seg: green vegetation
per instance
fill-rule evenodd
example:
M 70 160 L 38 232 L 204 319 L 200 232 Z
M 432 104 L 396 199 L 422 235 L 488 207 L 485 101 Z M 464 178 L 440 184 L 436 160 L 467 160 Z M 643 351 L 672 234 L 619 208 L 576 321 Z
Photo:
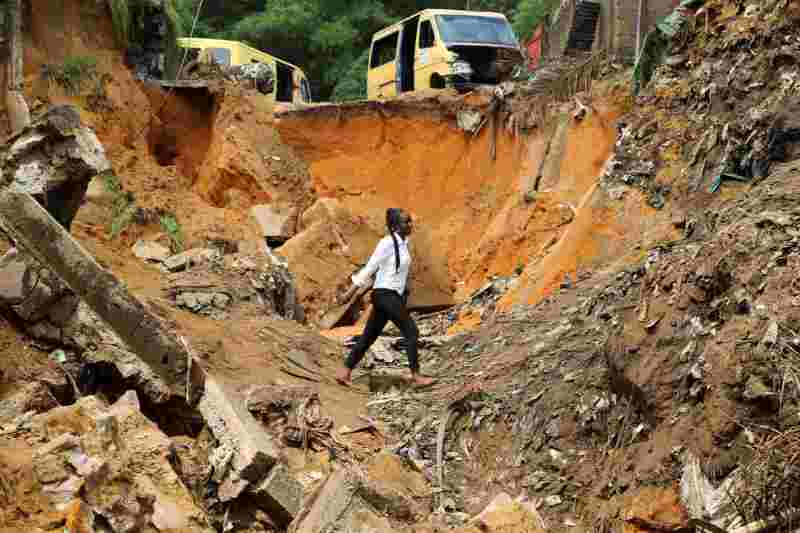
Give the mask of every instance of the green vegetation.
M 110 0 L 113 28 L 118 42 L 122 47 L 127 47 L 130 42 L 130 32 L 131 20 L 128 0 Z
M 43 76 L 50 81 L 54 82 L 65 89 L 68 94 L 73 95 L 77 95 L 81 93 L 84 82 L 95 80 L 97 77 L 97 62 L 95 58 L 91 56 L 71 56 L 66 58 L 62 65 L 46 65 L 43 69 Z
M 351 64 L 349 68 L 339 80 L 335 86 L 332 94 L 331 99 L 335 101 L 348 101 L 353 100 L 366 99 L 367 95 L 366 87 L 367 79 L 367 68 L 369 60 L 369 48 L 367 48 L 356 61 Z
M 103 175 L 103 181 L 105 189 L 112 197 L 112 215 L 109 230 L 112 239 L 115 239 L 134 221 L 137 210 L 134 199 L 132 194 L 124 190 L 118 176 L 111 171 Z
M 559 0 L 521 0 L 518 4 L 513 21 L 513 27 L 515 32 L 520 39 L 524 41 L 531 38 L 536 28 L 541 24 L 546 21 L 547 17 L 552 14 L 559 4 Z
M 171 249 L 173 253 L 180 253 L 184 251 L 185 247 L 185 243 L 181 227 L 174 215 L 168 213 L 161 216 L 159 219 L 160 224 L 163 230 L 169 237 L 171 245 Z
M 119 44 L 126 48 L 133 42 L 137 40 L 136 32 L 143 27 L 138 22 L 138 18 L 146 4 L 145 0 L 110 0 L 114 32 Z M 180 37 L 189 29 L 184 27 L 184 14 L 180 10 L 181 0 L 166 0 L 164 4 L 167 19 L 168 33 L 172 37 Z

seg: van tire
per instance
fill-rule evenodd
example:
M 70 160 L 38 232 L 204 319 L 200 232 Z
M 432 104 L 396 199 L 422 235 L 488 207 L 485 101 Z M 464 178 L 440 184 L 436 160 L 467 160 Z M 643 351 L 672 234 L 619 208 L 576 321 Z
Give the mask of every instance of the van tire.
M 430 87 L 434 89 L 443 89 L 447 86 L 443 77 L 437 73 L 436 73 L 431 76 L 430 83 Z

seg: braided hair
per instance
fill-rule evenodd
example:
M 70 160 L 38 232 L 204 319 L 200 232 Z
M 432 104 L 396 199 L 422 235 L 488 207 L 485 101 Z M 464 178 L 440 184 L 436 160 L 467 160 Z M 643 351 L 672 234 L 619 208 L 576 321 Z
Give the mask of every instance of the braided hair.
M 403 210 L 398 208 L 388 208 L 386 214 L 386 220 L 387 228 L 394 244 L 396 271 L 399 272 L 400 264 L 400 258 L 399 245 L 395 233 L 398 228 Z

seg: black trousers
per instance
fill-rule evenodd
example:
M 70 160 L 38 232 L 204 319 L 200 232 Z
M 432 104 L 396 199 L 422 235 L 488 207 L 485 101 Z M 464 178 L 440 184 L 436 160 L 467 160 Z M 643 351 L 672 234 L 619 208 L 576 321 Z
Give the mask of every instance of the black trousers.
M 374 289 L 371 296 L 373 307 L 363 333 L 347 358 L 345 364 L 350 369 L 355 368 L 378 337 L 389 320 L 393 322 L 401 331 L 406 341 L 406 348 L 410 369 L 415 372 L 419 371 L 418 354 L 418 329 L 405 306 L 405 299 L 394 290 L 386 289 Z

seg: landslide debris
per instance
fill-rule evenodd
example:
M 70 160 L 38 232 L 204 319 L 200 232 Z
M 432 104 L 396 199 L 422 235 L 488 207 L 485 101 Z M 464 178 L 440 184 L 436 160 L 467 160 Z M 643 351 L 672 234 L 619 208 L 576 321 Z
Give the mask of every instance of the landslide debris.
M 301 173 L 281 182 L 283 169 L 270 170 L 274 196 L 295 204 L 298 234 L 283 245 L 289 269 L 266 248 L 264 228 L 209 230 L 247 220 L 247 209 L 262 202 L 264 155 L 277 166 L 285 157 L 253 148 L 242 165 L 234 158 L 241 128 L 258 141 L 248 114 L 238 117 L 233 99 L 214 133 L 228 147 L 215 155 L 228 185 L 203 168 L 184 183 L 202 179 L 204 194 L 176 192 L 184 185 L 168 182 L 192 166 L 173 165 L 155 176 L 159 158 L 145 147 L 108 150 L 129 185 L 155 205 L 166 192 L 206 211 L 184 219 L 192 241 L 186 252 L 176 253 L 168 237 L 150 230 L 120 247 L 90 233 L 79 213 L 76 234 L 122 271 L 168 330 L 185 333 L 192 363 L 208 373 L 204 384 L 182 397 L 158 381 L 152 370 L 44 266 L 31 263 L 25 252 L 3 258 L 3 354 L 30 357 L 30 366 L 4 369 L 0 407 L 0 468 L 3 525 L 21 530 L 155 531 L 160 530 L 289 531 L 536 531 L 572 528 L 636 531 L 690 528 L 698 519 L 727 529 L 772 521 L 779 511 L 795 507 L 797 409 L 800 405 L 796 359 L 800 346 L 800 287 L 796 281 L 800 258 L 800 168 L 795 107 L 797 1 L 745 2 L 710 0 L 673 44 L 668 57 L 628 113 L 597 197 L 622 211 L 644 199 L 656 210 L 667 211 L 674 238 L 655 243 L 641 238 L 630 259 L 591 265 L 548 286 L 538 304 L 505 312 L 498 302 L 520 282 L 518 273 L 478 283 L 456 310 L 420 317 L 424 371 L 438 375 L 439 383 L 429 391 L 407 388 L 400 337 L 391 329 L 374 347 L 352 390 L 338 390 L 329 376 L 352 337 L 337 345 L 297 322 L 296 300 L 317 311 L 312 296 L 333 269 L 343 279 L 382 227 L 353 206 L 373 194 L 354 177 L 340 175 L 345 200 L 317 199 Z M 491 204 L 480 223 L 462 225 L 477 235 L 518 188 L 501 193 L 468 189 L 468 206 Z M 342 148 L 324 144 L 309 169 L 317 189 L 329 194 L 339 185 L 328 171 L 315 175 Z M 544 257 L 572 219 L 558 206 L 555 227 L 538 252 Z M 580 125 L 598 118 L 582 101 L 568 120 Z M 499 160 L 517 161 L 505 136 L 494 147 Z M 452 327 L 470 315 L 484 325 L 471 331 Z M 35 279 L 36 306 L 14 297 L 27 292 Z M 570 176 L 544 172 L 541 180 L 565 184 Z M 491 160 L 492 145 L 482 137 L 481 160 Z M 477 129 L 481 121 L 463 114 L 460 123 Z M 301 123 L 286 115 L 284 134 Z M 310 151 L 294 130 L 298 153 Z M 199 195 L 221 208 L 194 203 Z M 527 196 L 541 207 L 546 194 Z M 405 102 L 392 120 L 402 124 Z M 215 224 L 196 221 L 212 212 Z M 136 259 L 126 250 L 137 240 Z M 25 353 L 9 346 L 27 342 Z

